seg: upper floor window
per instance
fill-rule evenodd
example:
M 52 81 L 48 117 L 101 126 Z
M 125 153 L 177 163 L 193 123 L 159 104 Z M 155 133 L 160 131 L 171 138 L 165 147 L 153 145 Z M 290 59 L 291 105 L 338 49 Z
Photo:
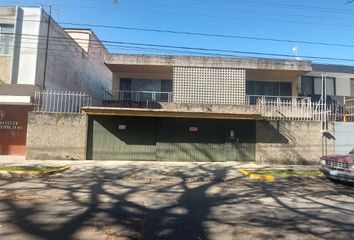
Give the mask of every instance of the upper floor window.
M 350 79 L 351 89 L 351 97 L 354 97 L 354 79 Z
M 292 87 L 291 82 L 278 82 L 258 81 L 246 81 L 246 95 L 267 96 L 291 96 L 292 94 Z
M 326 92 L 328 96 L 335 96 L 336 94 L 335 82 L 335 78 L 331 77 L 326 77 Z M 321 95 L 322 93 L 322 77 L 315 77 L 314 80 L 314 90 L 316 95 Z
M 307 95 L 307 96 L 316 95 L 322 95 L 322 77 L 305 76 L 301 76 L 301 83 L 300 94 Z M 336 86 L 335 88 L 336 83 L 335 78 L 331 77 L 326 77 L 326 87 L 327 95 L 330 96 L 335 96 L 336 94 Z
M 14 32 L 14 25 L 0 24 L 0 55 L 11 55 L 12 53 L 13 38 Z

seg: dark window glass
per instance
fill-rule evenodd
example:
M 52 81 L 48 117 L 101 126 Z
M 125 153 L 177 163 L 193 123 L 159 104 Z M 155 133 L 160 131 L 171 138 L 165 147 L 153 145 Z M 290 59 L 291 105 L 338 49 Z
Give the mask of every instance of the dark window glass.
M 161 92 L 172 92 L 172 80 L 161 80 Z
M 254 90 L 255 81 L 246 81 L 246 95 L 255 95 Z
M 279 96 L 279 83 L 277 82 L 257 82 L 259 81 L 255 82 L 255 95 L 260 95 L 275 96 Z
M 132 85 L 132 79 L 126 78 L 121 78 L 120 81 L 120 91 L 131 91 Z
M 161 89 L 161 80 L 142 79 L 133 79 L 132 82 L 132 87 L 133 91 L 138 91 L 138 92 L 142 91 L 155 92 L 159 92 Z
M 254 91 L 255 95 L 265 95 L 264 84 L 261 82 L 255 82 Z
M 301 79 L 301 87 L 300 94 L 307 95 L 313 95 L 314 93 L 314 81 L 313 77 L 307 76 L 302 76 Z
M 0 55 L 11 55 L 12 53 L 14 33 L 14 26 L 12 25 L 4 25 L 0 24 Z
M 280 89 L 280 96 L 291 96 L 292 94 L 292 88 L 291 83 L 285 82 L 281 82 L 279 87 Z

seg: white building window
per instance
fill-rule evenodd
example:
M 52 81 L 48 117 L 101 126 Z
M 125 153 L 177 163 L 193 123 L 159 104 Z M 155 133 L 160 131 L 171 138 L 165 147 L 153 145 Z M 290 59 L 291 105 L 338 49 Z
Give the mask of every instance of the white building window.
M 328 77 L 326 78 L 327 82 L 327 95 L 330 96 L 334 96 L 336 95 L 335 82 L 335 78 L 331 77 Z M 314 93 L 317 95 L 321 95 L 322 83 L 322 77 L 315 77 L 314 80 Z
M 13 25 L 4 25 L 0 24 L 0 55 L 10 55 L 12 54 L 12 50 L 14 35 L 14 29 Z
M 354 97 L 354 79 L 350 79 L 351 89 L 351 97 Z

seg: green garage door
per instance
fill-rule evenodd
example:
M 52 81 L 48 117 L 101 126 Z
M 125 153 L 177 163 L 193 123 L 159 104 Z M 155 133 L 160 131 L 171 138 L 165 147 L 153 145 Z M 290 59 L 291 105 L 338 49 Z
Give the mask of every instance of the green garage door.
M 88 144 L 87 155 L 88 159 L 101 160 L 145 160 L 168 161 L 255 161 L 255 121 L 227 120 L 193 119 L 157 118 L 129 117 L 90 116 L 89 121 Z
M 256 126 L 256 121 L 237 120 L 229 121 L 225 121 L 225 144 L 224 148 L 225 156 L 225 161 L 242 161 L 244 162 L 255 161 L 255 146 L 256 136 L 255 132 Z
M 255 121 L 225 120 L 195 119 L 160 119 L 157 134 L 157 143 L 156 152 L 158 161 L 255 161 Z
M 204 119 L 161 119 L 157 136 L 157 160 L 160 161 L 224 161 L 224 133 L 222 125 L 220 121 L 216 121 Z
M 89 116 L 88 142 L 87 155 L 88 159 L 97 160 L 156 160 L 156 141 L 155 137 L 156 133 L 156 119 L 154 118 L 119 117 L 109 116 Z

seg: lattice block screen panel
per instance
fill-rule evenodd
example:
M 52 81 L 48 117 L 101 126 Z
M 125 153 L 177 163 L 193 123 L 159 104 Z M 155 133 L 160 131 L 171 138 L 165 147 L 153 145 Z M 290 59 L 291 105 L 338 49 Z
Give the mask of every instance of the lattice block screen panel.
M 173 74 L 173 101 L 179 103 L 194 103 L 217 104 L 227 104 L 240 105 L 245 104 L 245 99 L 246 71 L 242 69 L 214 68 L 186 67 L 174 67 Z

